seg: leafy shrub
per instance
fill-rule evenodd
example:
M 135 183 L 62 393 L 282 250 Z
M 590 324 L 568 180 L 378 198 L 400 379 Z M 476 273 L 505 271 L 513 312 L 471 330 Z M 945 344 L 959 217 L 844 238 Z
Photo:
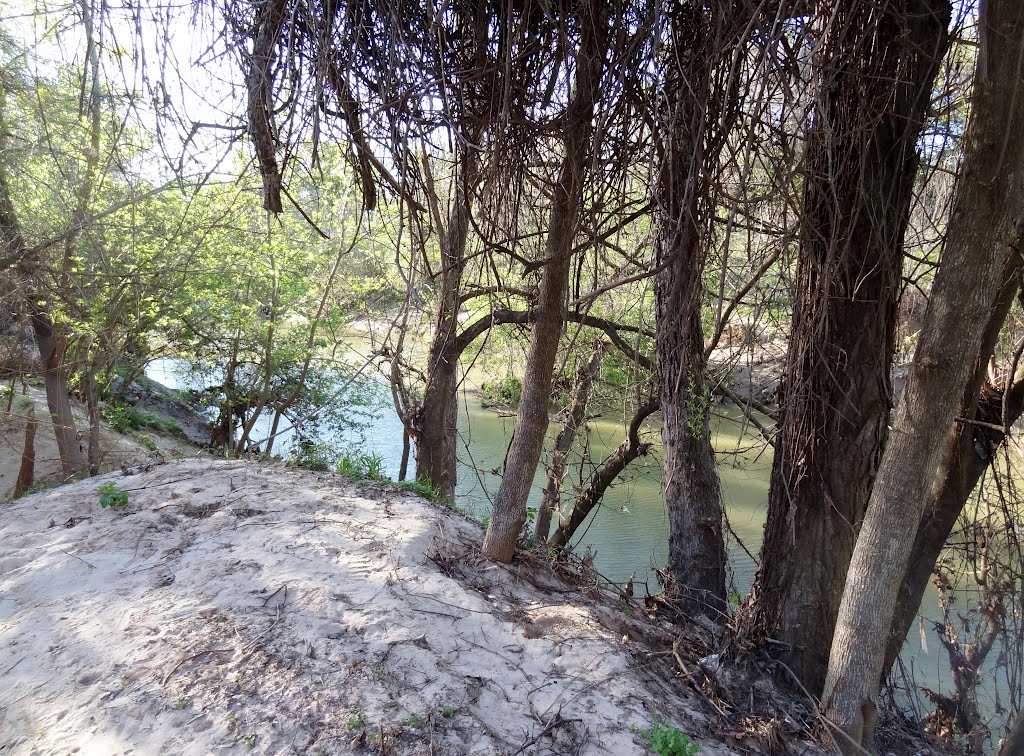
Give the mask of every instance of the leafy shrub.
M 498 383 L 484 384 L 483 389 L 484 400 L 493 404 L 510 407 L 517 407 L 521 399 L 522 393 L 522 383 L 520 379 L 512 375 L 508 375 Z
M 143 433 L 137 437 L 138 441 L 147 449 L 150 451 L 157 451 L 157 445 L 154 439 L 148 434 Z
M 98 490 L 99 498 L 99 504 L 102 508 L 127 506 L 129 498 L 128 492 L 122 489 L 115 483 L 108 482 L 101 485 Z
M 651 727 L 640 734 L 653 751 L 661 756 L 693 756 L 698 753 L 699 748 L 697 744 L 693 743 L 690 737 L 675 727 L 667 720 L 660 720 L 655 712 Z
M 322 472 L 327 471 L 331 468 L 331 462 L 335 455 L 333 449 L 325 443 L 306 443 L 298 444 L 293 450 L 290 464 L 314 471 Z
M 121 405 L 112 405 L 103 410 L 102 415 L 110 427 L 121 433 L 127 433 L 133 430 L 148 429 L 169 433 L 180 438 L 185 438 L 185 433 L 176 420 L 170 418 L 164 419 L 149 411 L 139 410 L 129 406 Z

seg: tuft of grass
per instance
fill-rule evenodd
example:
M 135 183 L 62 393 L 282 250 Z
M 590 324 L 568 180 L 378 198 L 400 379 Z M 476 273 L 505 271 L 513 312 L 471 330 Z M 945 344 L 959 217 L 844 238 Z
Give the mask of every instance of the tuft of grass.
M 691 740 L 690 736 L 677 728 L 667 720 L 659 720 L 656 711 L 653 716 L 651 727 L 639 733 L 653 751 L 661 756 L 695 756 L 699 750 L 699 746 Z
M 446 704 L 440 707 L 440 713 L 442 717 L 446 719 L 450 719 L 455 716 L 456 712 L 455 708 L 450 705 Z
M 136 436 L 139 443 L 149 450 L 155 452 L 158 448 L 154 439 L 148 434 L 143 433 Z
M 176 710 L 182 710 L 188 707 L 191 703 L 191 698 L 186 696 L 182 693 L 178 691 L 172 703 L 172 708 Z
M 383 471 L 383 457 L 376 452 L 366 453 L 351 450 L 345 452 L 337 464 L 335 470 L 339 475 L 355 482 L 368 479 L 384 482 L 388 480 Z
M 428 482 L 416 480 L 405 480 L 396 484 L 398 488 L 419 496 L 429 501 L 441 502 L 446 503 L 440 493 Z

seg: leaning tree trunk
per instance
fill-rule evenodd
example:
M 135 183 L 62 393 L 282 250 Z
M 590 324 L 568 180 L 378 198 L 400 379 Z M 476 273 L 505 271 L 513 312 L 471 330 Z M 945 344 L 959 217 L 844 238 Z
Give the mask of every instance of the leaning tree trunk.
M 978 354 L 986 320 L 996 295 L 1007 248 L 1019 233 L 1024 205 L 1024 142 L 1016 137 L 1024 127 L 1024 97 L 1019 96 L 1024 35 L 1024 5 L 1016 0 L 989 0 L 979 19 L 980 43 L 972 111 L 966 135 L 963 168 L 958 180 L 944 249 L 909 376 L 852 559 L 836 627 L 822 703 L 826 715 L 856 743 L 870 749 L 873 740 L 876 696 L 900 584 L 908 563 L 916 533 L 972 364 L 962 356 Z
M 660 402 L 656 399 L 652 399 L 639 408 L 630 423 L 626 438 L 602 463 L 589 480 L 585 489 L 579 493 L 568 517 L 560 518 L 558 526 L 547 542 L 549 546 L 559 549 L 564 548 L 570 541 L 577 530 L 591 513 L 600 505 L 605 494 L 617 478 L 633 460 L 648 453 L 651 447 L 650 443 L 639 441 L 639 430 L 645 420 L 660 408 Z
M 576 56 L 575 87 L 564 115 L 564 153 L 550 211 L 548 234 L 544 251 L 544 262 L 521 398 L 503 477 L 495 499 L 490 523 L 484 538 L 483 553 L 493 559 L 506 562 L 511 560 L 527 515 L 527 498 L 535 476 L 548 423 L 548 410 L 554 365 L 566 315 L 566 297 L 574 243 L 582 201 L 583 183 L 591 150 L 595 104 L 600 97 L 600 82 L 606 53 L 607 19 L 602 0 L 580 3 L 578 11 L 581 41 Z
M 539 544 L 547 541 L 550 531 L 552 514 L 560 509 L 561 490 L 562 482 L 565 475 L 568 456 L 579 430 L 584 425 L 592 385 L 599 372 L 604 355 L 604 344 L 598 339 L 593 346 L 594 353 L 589 361 L 578 369 L 569 405 L 564 410 L 565 422 L 555 441 L 551 464 L 547 471 L 547 482 L 543 491 L 541 505 L 537 513 L 535 528 L 535 539 Z
M 781 656 L 813 694 L 821 691 L 846 571 L 886 439 L 891 401 L 890 369 L 894 355 L 894 334 L 903 256 L 902 246 L 918 163 L 916 149 L 929 102 L 931 86 L 946 47 L 950 8 L 947 0 L 903 0 L 882 4 L 867 0 L 822 0 L 815 11 L 822 38 L 816 56 L 818 94 L 804 159 L 805 178 L 795 305 L 782 398 L 781 427 L 775 450 L 764 542 L 755 583 L 740 616 L 741 643 L 776 638 L 786 644 Z
M 1018 375 L 1008 375 L 1001 387 L 986 381 L 987 368 L 1012 304 L 1020 289 L 1020 277 L 1024 262 L 1015 243 L 1004 265 L 1001 287 L 986 323 L 981 350 L 973 362 L 973 369 L 957 416 L 987 424 L 958 423 L 953 426 L 916 535 L 911 558 L 901 584 L 894 618 L 890 630 L 883 671 L 886 676 L 899 654 L 917 614 L 937 560 L 971 494 L 994 459 L 996 451 L 1005 439 L 1005 433 L 995 429 L 1012 427 L 1024 410 L 1024 370 L 1018 369 Z M 1006 417 L 1001 416 L 1005 405 Z

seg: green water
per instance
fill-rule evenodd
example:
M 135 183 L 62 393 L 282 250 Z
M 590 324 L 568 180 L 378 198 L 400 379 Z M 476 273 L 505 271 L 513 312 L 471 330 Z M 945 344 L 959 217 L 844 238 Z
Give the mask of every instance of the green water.
M 661 489 L 660 427 L 653 420 L 642 429 L 642 438 L 655 443 L 649 455 L 632 462 L 573 541 L 579 552 L 589 545 L 596 553 L 595 568 L 608 580 L 622 584 L 633 574 L 638 585 L 646 580 L 651 591 L 658 589 L 650 568 L 666 562 L 668 525 Z M 713 407 L 712 430 L 726 514 L 734 537 L 728 537 L 731 590 L 742 596 L 749 590 L 756 568 L 754 560 L 760 549 L 767 504 L 772 455 L 752 428 L 745 427 L 741 413 L 729 405 Z M 479 516 L 486 516 L 500 481 L 499 475 L 514 423 L 514 415 L 483 408 L 478 397 L 468 392 L 459 395 L 457 506 Z M 589 421 L 587 435 L 578 438 L 563 489 L 563 501 L 570 502 L 573 490 L 583 485 L 593 470 L 625 437 L 624 411 L 609 409 Z M 382 407 L 373 414 L 362 433 L 325 438 L 336 449 L 354 448 L 382 456 L 384 473 L 397 479 L 401 455 L 402 424 L 389 404 L 390 388 L 381 382 Z M 949 663 L 930 626 L 940 615 L 934 590 L 930 588 L 921 607 L 928 633 L 928 650 L 923 649 L 917 625 L 911 630 L 901 658 L 913 670 L 917 684 L 944 691 L 949 690 Z M 189 386 L 181 362 L 163 359 L 150 366 L 146 375 L 175 389 Z M 979 693 L 983 712 L 995 712 L 996 685 L 990 681 Z M 538 506 L 544 481 L 543 458 L 527 506 Z M 286 455 L 294 439 L 286 432 L 275 450 Z M 546 449 L 550 450 L 560 425 L 551 423 Z M 266 432 L 269 420 L 257 424 L 254 437 Z

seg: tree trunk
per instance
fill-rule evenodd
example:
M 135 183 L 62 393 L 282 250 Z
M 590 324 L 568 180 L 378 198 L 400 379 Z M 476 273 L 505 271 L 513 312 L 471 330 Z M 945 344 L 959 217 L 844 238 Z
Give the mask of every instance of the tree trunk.
M 35 438 L 38 425 L 33 404 L 29 405 L 26 426 L 25 436 L 22 457 L 15 486 L 11 498 L 17 498 L 30 489 L 34 480 L 35 452 Z
M 535 529 L 535 538 L 538 543 L 546 542 L 549 536 L 552 514 L 560 508 L 561 485 L 565 474 L 567 458 L 579 430 L 585 422 L 591 387 L 599 372 L 604 355 L 604 345 L 598 340 L 593 345 L 594 353 L 589 362 L 578 369 L 569 405 L 564 410 L 565 422 L 555 441 L 552 463 L 547 472 L 547 483 L 543 491 L 542 502 L 537 514 Z
M 56 332 L 48 313 L 34 306 L 30 317 L 43 368 L 44 385 L 50 414 L 53 425 L 65 479 L 71 479 L 85 471 L 86 464 L 73 414 L 66 370 L 63 364 L 64 338 Z
M 915 536 L 972 364 L 962 356 L 978 354 L 986 320 L 994 301 L 1007 248 L 1020 231 L 1024 194 L 1024 141 L 1014 138 L 1024 126 L 1024 98 L 1018 96 L 1024 27 L 1024 5 L 1015 0 L 989 0 L 979 19 L 980 46 L 971 117 L 966 136 L 963 168 L 958 180 L 941 265 L 937 274 L 910 373 L 851 562 L 836 627 L 822 703 L 825 714 L 857 743 L 872 746 L 875 702 L 898 591 L 909 560 Z
M 739 110 L 730 67 L 735 48 L 745 42 L 741 35 L 751 26 L 750 11 L 742 5 L 686 2 L 672 14 L 661 110 L 654 137 L 660 167 L 655 198 L 657 228 L 656 263 L 661 269 L 655 280 L 657 363 L 663 424 L 664 492 L 669 522 L 668 595 L 683 613 L 719 616 L 726 608 L 726 561 L 721 494 L 711 443 L 701 315 L 704 267 L 712 241 L 713 187 L 706 177 L 716 171 L 719 152 Z
M 606 50 L 607 16 L 602 0 L 580 3 L 577 11 L 581 40 L 576 56 L 575 87 L 564 115 L 564 153 L 557 182 L 554 187 L 548 232 L 544 253 L 545 257 L 521 398 L 503 477 L 495 499 L 490 523 L 485 536 L 482 551 L 487 556 L 501 562 L 510 562 L 527 516 L 526 503 L 538 465 L 548 423 L 548 410 L 554 365 L 565 319 L 569 274 L 593 132 L 593 113 L 600 94 L 600 82 Z
M 745 642 L 776 638 L 787 644 L 781 656 L 814 695 L 821 692 L 846 571 L 886 439 L 891 401 L 890 371 L 894 353 L 894 334 L 903 258 L 902 244 L 918 164 L 916 149 L 930 97 L 931 85 L 946 47 L 950 9 L 947 0 L 904 0 L 882 4 L 864 0 L 826 0 L 818 4 L 816 18 L 822 37 L 816 56 L 818 94 L 804 159 L 805 178 L 794 315 L 782 396 L 781 426 L 775 449 L 765 535 L 758 573 L 739 621 Z
M 912 555 L 902 581 L 886 652 L 883 678 L 888 673 L 900 652 L 918 612 L 937 560 L 968 499 L 995 457 L 995 453 L 1006 436 L 992 428 L 957 422 L 951 430 L 912 550 Z M 973 362 L 973 373 L 968 382 L 957 416 L 1007 428 L 1013 425 L 1024 411 L 1024 370 L 1018 368 L 1018 376 L 1007 376 L 1003 387 L 986 383 L 987 367 L 995 349 L 999 334 L 1020 288 L 1020 275 L 1024 261 L 1019 253 L 1011 251 L 1004 266 L 1001 288 L 988 318 L 980 352 Z M 1001 417 L 1005 401 L 1007 417 Z
M 461 287 L 474 189 L 478 179 L 479 161 L 475 147 L 463 146 L 461 150 L 460 170 L 455 178 L 455 200 L 446 228 L 442 233 L 439 295 L 437 321 L 428 355 L 426 382 L 421 410 L 418 414 L 414 436 L 416 443 L 416 479 L 427 483 L 447 501 L 454 501 L 456 477 L 456 456 L 458 364 L 460 353 L 457 342 L 458 312 L 461 302 Z M 430 203 L 437 225 L 441 223 L 435 195 Z M 480 138 L 478 133 L 467 136 L 470 141 L 475 142 Z M 433 182 L 428 180 L 428 189 L 433 195 Z
M 96 476 L 99 472 L 102 453 L 101 442 L 101 419 L 99 406 L 100 394 L 99 387 L 96 380 L 96 366 L 91 362 L 86 366 L 84 382 L 84 388 L 89 420 L 89 434 L 87 460 L 89 474 Z

